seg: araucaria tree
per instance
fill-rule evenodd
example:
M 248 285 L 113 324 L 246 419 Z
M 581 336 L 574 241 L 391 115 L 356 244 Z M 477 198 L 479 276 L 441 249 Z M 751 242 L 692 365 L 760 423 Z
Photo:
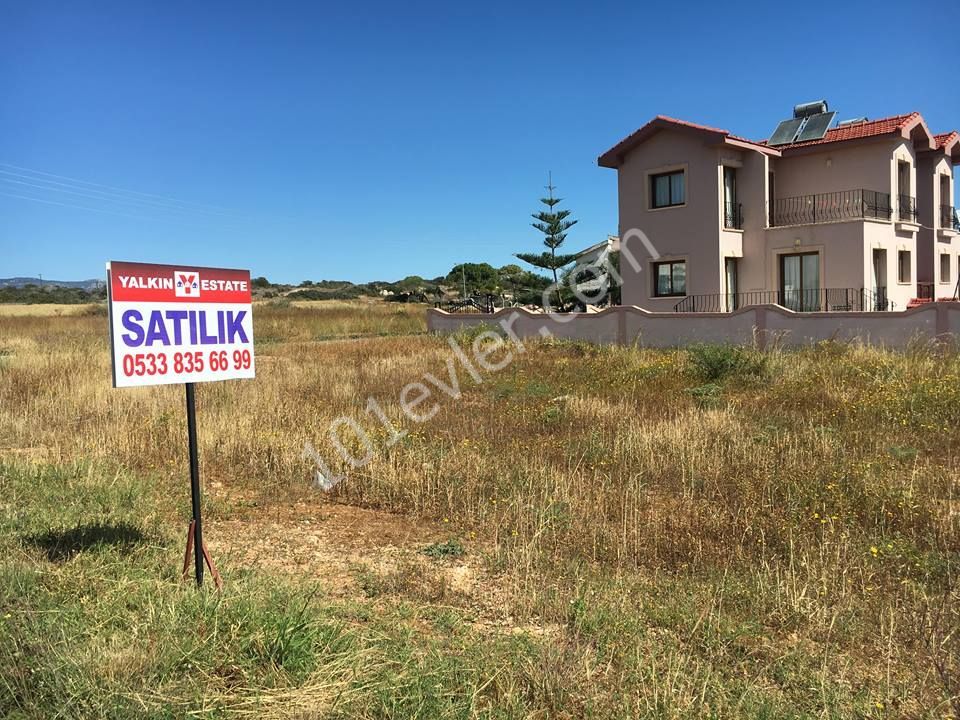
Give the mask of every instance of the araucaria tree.
M 575 261 L 577 255 L 567 254 L 558 254 L 557 250 L 561 247 L 570 228 L 578 222 L 574 219 L 569 219 L 570 210 L 557 210 L 556 206 L 561 202 L 561 198 L 554 197 L 555 188 L 552 184 L 552 174 L 548 180 L 548 197 L 539 199 L 548 209 L 531 215 L 537 221 L 531 225 L 544 234 L 544 245 L 550 250 L 539 254 L 531 253 L 517 253 L 517 258 L 538 268 L 552 271 L 558 299 L 558 308 L 563 308 L 563 298 L 558 277 L 558 270 Z

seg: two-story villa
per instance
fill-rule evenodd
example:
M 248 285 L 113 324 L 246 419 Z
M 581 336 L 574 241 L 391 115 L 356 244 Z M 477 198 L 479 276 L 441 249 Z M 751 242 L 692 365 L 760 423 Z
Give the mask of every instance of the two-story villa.
M 658 116 L 599 157 L 598 164 L 618 171 L 620 235 L 637 265 L 621 261 L 623 303 L 657 311 L 729 311 L 745 305 L 776 303 L 798 311 L 839 310 L 902 310 L 918 301 L 955 296 L 960 270 L 960 226 L 954 206 L 954 166 L 960 162 L 960 138 L 956 132 L 934 135 L 918 112 L 870 121 L 863 118 L 837 123 L 823 101 L 798 106 L 767 141 L 751 141 L 723 130 Z M 642 230 L 660 255 L 653 259 L 629 230 Z

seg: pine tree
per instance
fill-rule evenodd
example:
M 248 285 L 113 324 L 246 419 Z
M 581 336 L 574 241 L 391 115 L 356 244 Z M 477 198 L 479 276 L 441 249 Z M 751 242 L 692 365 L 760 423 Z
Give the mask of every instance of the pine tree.
M 562 245 L 567 236 L 567 232 L 578 220 L 569 220 L 570 210 L 557 210 L 556 207 L 563 199 L 554 197 L 555 186 L 552 185 L 552 173 L 548 177 L 548 197 L 539 199 L 548 209 L 531 215 L 537 221 L 531 225 L 545 235 L 543 244 L 550 250 L 541 254 L 529 253 L 516 253 L 517 258 L 536 267 L 551 271 L 558 296 L 559 308 L 563 308 L 563 298 L 558 277 L 558 270 L 575 261 L 576 255 L 560 254 L 556 252 Z

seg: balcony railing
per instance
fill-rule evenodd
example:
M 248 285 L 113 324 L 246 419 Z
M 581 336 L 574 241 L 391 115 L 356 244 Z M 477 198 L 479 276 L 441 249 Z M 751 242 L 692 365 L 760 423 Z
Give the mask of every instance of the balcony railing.
M 797 312 L 843 312 L 887 311 L 893 309 L 894 305 L 888 298 L 886 288 L 879 287 L 872 290 L 861 288 L 819 288 L 802 290 L 770 291 L 754 291 L 739 293 L 728 293 L 692 295 L 686 297 L 675 305 L 674 312 L 729 312 L 744 307 L 769 304 L 776 304 Z
M 916 223 L 918 222 L 918 215 L 915 197 L 907 195 L 897 195 L 898 220 Z
M 940 224 L 941 228 L 960 232 L 960 219 L 955 208 L 949 205 L 941 205 Z
M 890 194 L 866 189 L 854 189 L 821 194 L 775 199 L 770 219 L 772 226 L 806 225 L 811 224 L 830 223 L 844 220 L 864 218 L 890 220 L 892 215 Z
M 743 229 L 742 204 L 729 202 L 724 202 L 724 227 L 728 229 Z

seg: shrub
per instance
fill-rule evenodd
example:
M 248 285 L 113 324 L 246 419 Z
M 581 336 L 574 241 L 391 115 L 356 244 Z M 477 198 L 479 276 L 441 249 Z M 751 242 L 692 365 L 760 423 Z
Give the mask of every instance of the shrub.
M 455 558 L 462 557 L 466 551 L 460 542 L 455 539 L 451 539 L 445 542 L 432 544 L 424 548 L 421 552 L 425 555 L 434 559 L 440 559 L 450 557 Z
M 106 317 L 108 313 L 106 304 L 97 303 L 99 304 L 90 305 L 86 307 L 80 312 L 78 314 L 85 317 Z
M 714 383 L 710 383 L 687 390 L 698 406 L 705 409 L 719 407 L 722 400 L 722 388 L 718 385 Z
M 762 376 L 767 372 L 768 361 L 766 356 L 756 351 L 736 346 L 722 345 L 704 345 L 691 346 L 688 351 L 688 356 L 697 377 L 707 383 L 716 383 L 734 376 L 757 378 Z

